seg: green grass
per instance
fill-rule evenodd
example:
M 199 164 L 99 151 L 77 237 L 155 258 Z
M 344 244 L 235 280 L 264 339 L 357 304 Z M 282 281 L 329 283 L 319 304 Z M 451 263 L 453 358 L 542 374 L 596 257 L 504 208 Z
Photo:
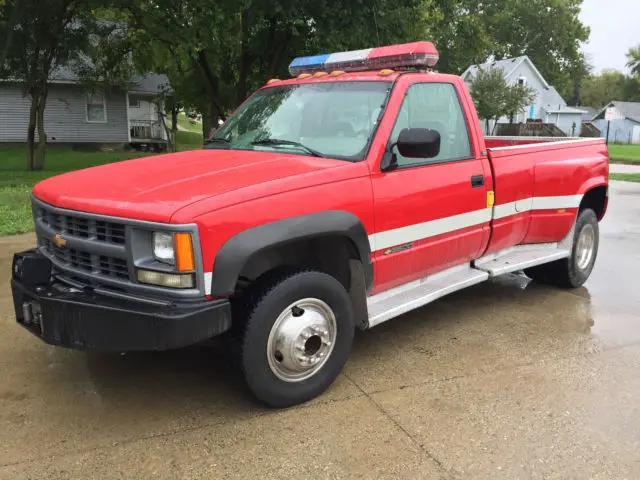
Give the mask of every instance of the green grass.
M 0 235 L 8 235 L 29 232 L 34 228 L 31 216 L 30 197 L 31 190 L 36 183 L 46 178 L 66 172 L 99 165 L 152 155 L 152 153 L 138 152 L 106 152 L 76 151 L 71 149 L 52 146 L 47 152 L 45 163 L 45 170 L 38 172 L 25 171 L 26 153 L 24 148 L 0 148 Z M 202 137 L 201 133 L 179 131 L 177 135 L 177 143 L 179 151 L 196 149 L 202 146 Z
M 0 186 L 0 235 L 7 235 L 31 231 L 33 228 L 33 223 L 31 214 L 30 199 L 31 186 L 27 185 L 17 185 L 15 186 Z
M 609 144 L 608 149 L 611 159 L 611 163 L 626 164 L 633 164 L 640 163 L 640 144 Z
M 638 173 L 611 173 L 610 175 L 610 179 L 613 180 L 627 181 L 632 182 L 636 182 L 640 183 L 640 174 Z
M 202 129 L 194 132 L 176 131 L 176 142 L 178 151 L 193 150 L 202 147 L 203 143 Z
M 193 133 L 197 133 L 202 134 L 202 124 L 195 121 L 187 117 L 184 114 L 180 113 L 177 118 L 179 127 L 183 128 L 186 131 Z

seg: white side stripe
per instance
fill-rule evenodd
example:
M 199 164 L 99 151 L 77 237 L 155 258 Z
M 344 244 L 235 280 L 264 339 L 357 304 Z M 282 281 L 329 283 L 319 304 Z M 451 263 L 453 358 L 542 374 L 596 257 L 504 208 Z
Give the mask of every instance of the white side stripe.
M 375 249 L 379 250 L 425 238 L 431 237 L 487 222 L 491 220 L 492 208 L 483 209 L 412 225 L 374 234 L 369 236 L 370 245 L 375 245 Z
M 533 197 L 533 201 L 532 210 L 558 209 L 569 208 L 575 208 L 579 207 L 583 197 L 582 195 L 570 195 L 568 196 L 535 197 Z
M 509 202 L 509 203 L 497 205 L 494 206 L 493 219 L 499 219 L 510 216 L 515 215 L 520 212 L 516 208 L 516 202 Z
M 567 196 L 531 197 L 497 205 L 492 208 L 483 209 L 390 230 L 369 235 L 369 241 L 372 252 L 407 243 L 447 233 L 487 222 L 492 219 L 499 219 L 533 210 L 547 210 L 569 208 L 577 208 L 582 200 L 582 195 L 571 195 Z
M 582 195 L 571 195 L 567 196 L 532 197 L 483 209 L 421 223 L 368 235 L 371 252 L 451 232 L 487 222 L 492 219 L 498 219 L 532 210 L 548 210 L 568 208 L 577 208 L 582 200 Z M 212 272 L 204 272 L 205 293 L 210 296 L 211 292 Z

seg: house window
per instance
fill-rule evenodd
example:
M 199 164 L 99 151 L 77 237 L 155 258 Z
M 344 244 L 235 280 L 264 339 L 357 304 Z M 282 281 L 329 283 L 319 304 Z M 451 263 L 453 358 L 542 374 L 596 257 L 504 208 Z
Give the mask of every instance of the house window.
M 87 93 L 87 109 L 86 113 L 87 118 L 87 122 L 96 123 L 106 123 L 107 119 L 106 102 L 104 94 L 100 93 Z
M 131 96 L 129 98 L 129 107 L 132 108 L 140 108 L 140 99 L 139 97 Z
M 517 81 L 517 84 L 521 86 L 525 86 L 527 82 L 525 77 L 519 77 Z

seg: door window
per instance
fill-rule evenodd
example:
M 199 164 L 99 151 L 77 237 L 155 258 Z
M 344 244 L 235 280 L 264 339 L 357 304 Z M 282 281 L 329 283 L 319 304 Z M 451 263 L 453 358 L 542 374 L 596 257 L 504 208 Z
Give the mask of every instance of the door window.
M 407 91 L 390 138 L 391 145 L 396 142 L 401 131 L 405 128 L 427 128 L 438 131 L 441 137 L 441 145 L 439 155 L 428 159 L 403 157 L 394 147 L 399 167 L 446 161 L 452 161 L 471 157 L 471 150 L 469 138 L 463 111 L 454 85 L 446 83 L 420 83 L 411 85 Z

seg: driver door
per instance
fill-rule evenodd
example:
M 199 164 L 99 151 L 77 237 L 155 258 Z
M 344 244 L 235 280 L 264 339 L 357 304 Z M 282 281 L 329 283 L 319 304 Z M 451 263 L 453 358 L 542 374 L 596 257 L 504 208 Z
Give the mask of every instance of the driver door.
M 373 243 L 373 256 L 376 267 L 376 280 L 373 293 L 383 291 L 470 261 L 479 254 L 488 240 L 491 211 L 487 206 L 487 190 L 491 189 L 489 172 L 484 172 L 482 159 L 473 155 L 465 116 L 455 86 L 449 83 L 424 82 L 411 84 L 407 89 L 388 143 L 393 146 L 403 128 L 429 128 L 440 132 L 441 146 L 438 155 L 432 158 L 405 158 L 393 147 L 397 160 L 397 169 L 385 172 L 378 170 L 372 175 L 375 210 L 375 233 Z

